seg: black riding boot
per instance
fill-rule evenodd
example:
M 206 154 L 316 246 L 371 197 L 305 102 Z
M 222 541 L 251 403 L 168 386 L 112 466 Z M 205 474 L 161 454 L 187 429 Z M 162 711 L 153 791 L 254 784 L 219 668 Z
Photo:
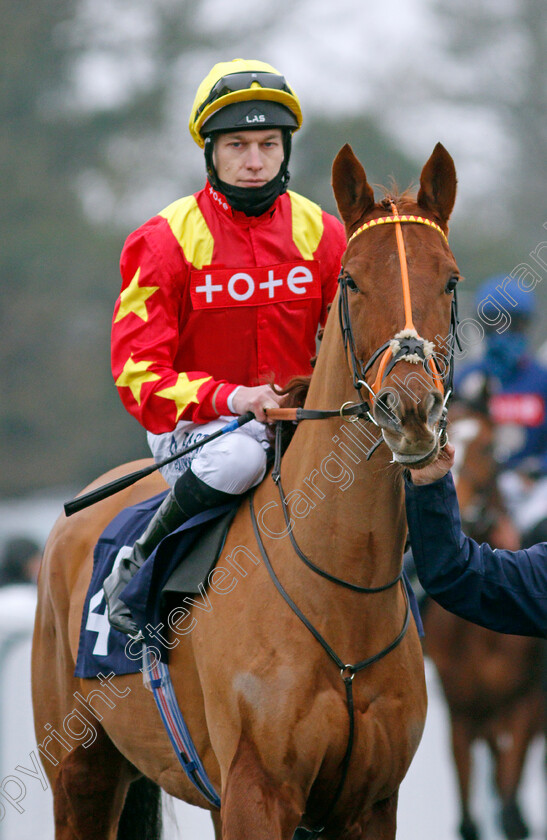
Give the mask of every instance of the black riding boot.
M 210 487 L 188 469 L 177 481 L 154 515 L 142 536 L 137 539 L 129 556 L 123 559 L 116 568 L 104 581 L 103 588 L 107 605 L 109 623 L 112 627 L 129 636 L 137 636 L 139 631 L 126 604 L 120 599 L 120 595 L 133 577 L 152 553 L 161 540 L 192 517 L 205 510 L 225 503 L 234 498 L 234 494 L 229 494 Z

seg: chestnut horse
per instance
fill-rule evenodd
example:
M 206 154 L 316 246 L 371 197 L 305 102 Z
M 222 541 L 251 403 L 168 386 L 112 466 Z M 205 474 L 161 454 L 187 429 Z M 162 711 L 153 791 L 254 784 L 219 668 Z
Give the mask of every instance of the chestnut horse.
M 344 587 L 300 562 L 289 539 L 277 488 L 268 476 L 256 490 L 253 502 L 265 550 L 280 584 L 313 627 L 315 636 L 274 586 L 252 527 L 249 500 L 243 502 L 230 528 L 222 556 L 238 559 L 242 573 L 229 593 L 209 592 L 210 610 L 193 609 L 194 626 L 173 640 L 169 664 L 178 702 L 209 777 L 221 797 L 221 810 L 212 814 L 218 840 L 290 840 L 311 828 L 313 837 L 388 840 L 395 837 L 398 790 L 420 741 L 427 711 L 421 646 L 414 622 L 408 623 L 408 601 L 400 576 L 406 529 L 402 479 L 404 464 L 425 465 L 437 456 L 444 387 L 432 354 L 437 342 L 449 335 L 457 267 L 445 235 L 456 192 L 455 164 L 439 143 L 422 170 L 417 198 L 406 194 L 377 204 L 363 168 L 347 144 L 333 164 L 333 190 L 348 236 L 339 289 L 329 316 L 304 408 L 333 412 L 327 419 L 301 421 L 284 456 L 281 469 L 292 533 L 302 551 L 325 573 L 352 584 Z M 162 478 L 152 477 L 70 518 L 59 518 L 48 541 L 41 573 L 33 649 L 33 698 L 38 742 L 50 732 L 44 764 L 53 788 L 56 840 L 114 840 L 128 786 L 143 775 L 173 796 L 207 808 L 207 804 L 182 771 L 140 673 L 97 682 L 73 677 L 82 611 L 91 574 L 93 548 L 104 528 L 122 508 L 164 490 Z M 370 412 L 377 424 L 344 422 L 343 412 L 373 389 Z M 131 463 L 101 478 L 96 485 L 135 469 Z M 385 441 L 367 461 L 363 452 L 382 434 Z M 329 644 L 334 660 L 318 642 L 318 635 Z M 86 737 L 83 719 L 94 728 Z
M 425 649 L 438 671 L 449 711 L 453 753 L 458 782 L 461 814 L 459 830 L 463 840 L 478 840 L 479 828 L 470 811 L 471 751 L 473 741 L 486 740 L 495 764 L 495 788 L 500 800 L 500 826 L 507 840 L 520 840 L 529 834 L 519 808 L 517 793 L 528 747 L 534 736 L 542 733 L 541 640 L 496 633 L 453 615 L 432 601 L 424 612 L 426 639 Z M 454 472 L 464 531 L 478 541 L 515 550 L 519 548 L 519 537 L 504 507 L 496 483 L 498 467 L 494 457 L 495 426 L 484 405 L 471 406 L 458 403 L 451 407 L 449 433 L 457 451 Z

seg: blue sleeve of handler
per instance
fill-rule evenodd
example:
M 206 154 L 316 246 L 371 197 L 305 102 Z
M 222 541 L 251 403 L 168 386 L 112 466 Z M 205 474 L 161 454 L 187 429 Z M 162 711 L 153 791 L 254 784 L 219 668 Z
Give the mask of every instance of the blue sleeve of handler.
M 458 503 L 452 475 L 448 475 L 432 484 L 416 486 L 405 478 L 406 506 L 410 540 L 418 577 L 426 592 L 446 609 L 477 624 L 504 633 L 547 637 L 547 542 L 539 543 L 528 549 L 514 552 L 492 548 L 486 543 L 480 545 L 462 533 Z

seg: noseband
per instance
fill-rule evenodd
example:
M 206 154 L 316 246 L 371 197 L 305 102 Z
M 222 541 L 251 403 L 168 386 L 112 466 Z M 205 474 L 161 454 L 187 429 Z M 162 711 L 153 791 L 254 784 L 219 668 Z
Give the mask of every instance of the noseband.
M 345 351 L 349 353 L 352 370 L 354 387 L 360 394 L 363 387 L 367 389 L 374 403 L 383 381 L 400 360 L 422 365 L 443 397 L 443 415 L 439 424 L 445 429 L 447 402 L 452 392 L 454 369 L 454 344 L 459 344 L 457 333 L 458 320 L 456 290 L 453 291 L 447 353 L 443 356 L 446 372 L 443 377 L 439 371 L 434 356 L 434 343 L 419 336 L 413 322 L 412 308 L 406 252 L 401 224 L 408 223 L 425 225 L 437 231 L 448 245 L 448 240 L 442 228 L 432 220 L 416 215 L 399 215 L 395 202 L 388 198 L 385 203 L 394 215 L 370 220 L 358 228 L 348 239 L 348 246 L 355 237 L 371 228 L 394 223 L 401 275 L 405 317 L 405 325 L 403 329 L 377 349 L 365 365 L 358 357 L 350 316 L 348 297 L 348 283 L 353 281 L 351 277 L 342 267 L 339 278 L 340 289 L 339 304 L 339 316 Z M 379 357 L 380 363 L 372 386 L 368 384 L 366 376 Z

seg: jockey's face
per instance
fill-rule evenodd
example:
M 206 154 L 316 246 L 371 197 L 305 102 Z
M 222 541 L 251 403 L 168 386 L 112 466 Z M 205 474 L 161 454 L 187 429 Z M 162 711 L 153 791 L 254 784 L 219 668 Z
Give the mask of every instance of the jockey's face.
M 283 139 L 281 129 L 270 129 L 266 130 L 247 130 L 220 134 L 216 139 L 213 154 L 213 160 L 219 179 L 233 186 L 242 187 L 261 187 L 277 175 L 284 157 Z

